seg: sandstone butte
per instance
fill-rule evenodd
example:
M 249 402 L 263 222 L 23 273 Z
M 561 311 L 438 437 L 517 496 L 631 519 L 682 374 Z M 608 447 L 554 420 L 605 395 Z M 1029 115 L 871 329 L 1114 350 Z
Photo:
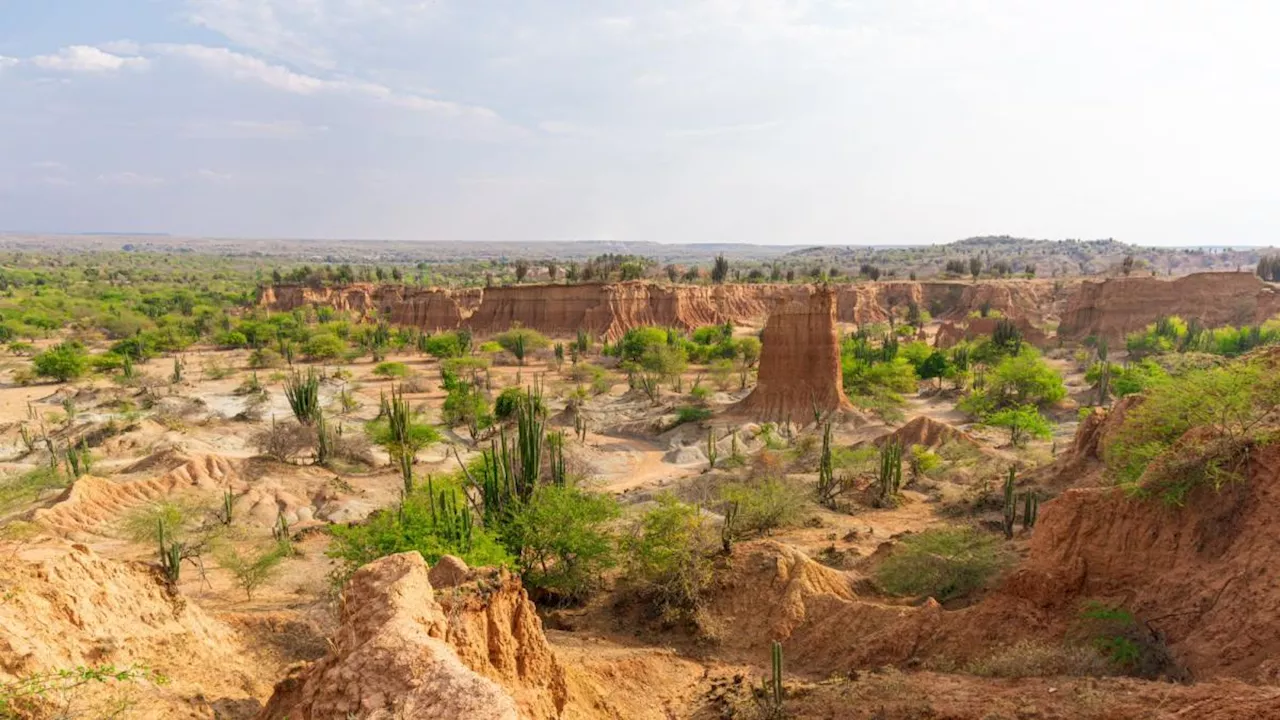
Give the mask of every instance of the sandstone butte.
M 803 422 L 819 411 L 824 413 L 852 409 L 842 390 L 839 337 L 835 308 L 835 293 L 826 288 L 816 288 L 803 298 L 782 301 L 769 315 L 762 337 L 762 351 L 757 385 L 747 397 L 733 407 L 733 411 L 762 420 Z
M 773 306 L 781 301 L 806 298 L 811 286 L 767 284 L 673 285 L 644 281 L 571 285 L 522 285 L 503 287 L 453 289 L 364 284 L 313 287 L 291 284 L 264 287 L 258 303 L 274 311 L 289 311 L 310 305 L 325 306 L 370 317 L 382 317 L 394 324 L 435 331 L 465 327 L 483 335 L 504 331 L 515 324 L 553 334 L 574 334 L 580 329 L 612 341 L 636 326 L 653 325 L 690 329 L 718 323 L 762 324 Z M 973 283 L 956 281 L 863 283 L 832 286 L 837 321 L 856 324 L 888 321 L 891 312 L 903 313 L 912 303 L 942 319 L 961 319 L 985 306 L 1010 317 L 1025 317 L 1034 322 L 1044 321 L 1064 302 L 1073 283 L 1042 280 L 1010 280 Z

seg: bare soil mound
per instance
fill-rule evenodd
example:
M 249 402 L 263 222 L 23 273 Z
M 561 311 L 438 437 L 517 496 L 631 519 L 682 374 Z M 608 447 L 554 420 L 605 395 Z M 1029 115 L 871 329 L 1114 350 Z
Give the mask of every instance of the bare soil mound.
M 33 548 L 0 561 L 0 576 L 6 589 L 4 602 L 0 602 L 0 680 L 6 681 L 45 672 L 103 665 L 148 668 L 169 679 L 164 685 L 141 679 L 131 694 L 139 704 L 129 710 L 133 717 L 244 717 L 244 706 L 256 707 L 268 688 L 248 662 L 249 655 L 238 634 L 180 597 L 171 595 L 154 571 L 142 565 L 117 562 L 100 557 L 82 545 Z M 113 685 L 83 687 L 87 695 L 129 690 Z
M 959 442 L 965 443 L 978 447 L 982 447 L 981 443 L 967 433 L 957 429 L 948 424 L 926 416 L 917 416 L 897 429 L 872 441 L 877 446 L 896 440 L 904 449 L 915 445 L 930 449 L 936 449 L 948 443 Z

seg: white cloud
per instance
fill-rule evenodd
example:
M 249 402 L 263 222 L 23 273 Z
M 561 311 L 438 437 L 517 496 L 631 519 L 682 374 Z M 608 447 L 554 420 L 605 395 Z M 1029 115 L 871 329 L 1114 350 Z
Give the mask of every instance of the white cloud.
M 4 56 L 0 55 L 0 70 L 10 67 L 16 66 L 20 61 L 16 58 Z
M 303 95 L 308 95 L 334 88 L 332 83 L 315 77 L 295 72 L 283 66 L 270 64 L 258 58 L 233 51 L 229 49 L 189 44 L 159 44 L 149 48 L 160 54 L 189 60 L 209 71 L 242 81 L 252 81 L 286 92 Z
M 208 169 L 203 168 L 196 171 L 195 175 L 198 179 L 217 184 L 229 182 L 233 179 L 233 175 L 229 173 L 223 173 Z
M 129 57 L 111 54 L 96 47 L 80 45 L 75 45 L 63 48 L 56 54 L 38 56 L 31 58 L 31 63 L 43 69 L 64 72 L 88 72 L 93 73 L 112 72 L 124 69 L 145 69 L 150 61 L 142 57 Z
M 123 39 L 100 44 L 96 47 L 106 52 L 118 55 L 137 56 L 141 54 L 141 46 L 136 42 L 131 40 Z
M 191 61 L 209 72 L 222 75 L 239 81 L 256 83 L 288 93 L 307 96 L 325 93 L 369 98 L 407 109 L 426 111 L 438 115 L 486 120 L 497 120 L 499 115 L 488 108 L 429 98 L 409 93 L 398 92 L 385 85 L 356 79 L 343 78 L 327 79 L 294 71 L 282 65 L 268 63 L 262 59 L 224 48 L 190 44 L 156 44 L 147 49 L 159 54 Z
M 127 171 L 122 172 L 99 175 L 97 179 L 100 183 L 112 185 L 139 187 L 149 187 L 162 185 L 166 183 L 164 178 Z
M 58 170 L 65 170 L 67 166 L 63 163 L 56 161 L 38 161 L 30 163 L 30 166 L 35 169 Z

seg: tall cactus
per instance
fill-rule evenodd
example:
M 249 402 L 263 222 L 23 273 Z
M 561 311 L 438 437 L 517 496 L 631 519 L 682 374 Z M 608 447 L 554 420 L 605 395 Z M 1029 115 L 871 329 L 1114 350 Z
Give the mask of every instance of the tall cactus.
M 877 481 L 879 489 L 879 503 L 883 507 L 895 504 L 901 487 L 902 473 L 902 446 L 896 439 L 887 442 L 880 448 L 880 466 Z
M 718 446 L 716 441 L 714 428 L 709 428 L 707 440 L 707 456 L 709 463 L 709 469 L 714 469 L 717 460 L 718 452 Z
M 784 717 L 783 705 L 785 694 L 783 682 L 783 652 L 781 642 L 773 641 L 771 647 L 771 675 L 769 679 L 762 681 L 762 704 L 763 716 L 771 720 Z
M 1025 531 L 1034 527 L 1038 516 L 1038 498 L 1034 492 L 1028 491 L 1024 496 L 1024 506 L 1022 522 L 1022 527 Z
M 1017 513 L 1017 508 L 1015 496 L 1015 489 L 1016 473 L 1015 468 L 1011 466 L 1005 479 L 1003 490 L 1003 512 L 1002 525 L 1006 539 L 1012 539 L 1014 535 L 1014 529 Z
M 839 488 L 835 479 L 831 442 L 832 438 L 832 422 L 827 422 L 824 428 L 822 446 L 818 470 L 817 499 L 820 504 L 832 510 L 836 510 L 836 498 L 839 493 Z

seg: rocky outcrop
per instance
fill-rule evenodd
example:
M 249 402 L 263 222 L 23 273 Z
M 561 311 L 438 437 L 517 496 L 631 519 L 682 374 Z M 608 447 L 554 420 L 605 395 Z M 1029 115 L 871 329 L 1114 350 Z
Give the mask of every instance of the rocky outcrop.
M 1252 273 L 1236 272 L 1197 273 L 1173 279 L 1149 277 L 1112 278 L 1099 282 L 1084 282 L 1069 302 L 1058 330 L 1059 336 L 1069 340 L 1080 340 L 1090 336 L 1120 340 L 1126 334 L 1143 328 L 1162 316 L 1177 315 L 1189 320 L 1198 319 L 1204 327 L 1262 322 L 1280 311 L 1280 296 L 1275 289 Z
M 328 655 L 277 684 L 275 691 L 260 720 L 375 718 L 469 718 L 502 720 L 558 718 L 567 701 L 565 673 L 545 639 L 539 618 L 516 577 L 496 571 L 474 571 L 466 583 L 438 591 L 432 587 L 426 563 L 417 552 L 386 556 L 358 570 L 344 591 L 342 624 Z
M 817 411 L 828 412 L 850 410 L 851 406 L 842 391 L 839 339 L 835 319 L 835 294 L 825 288 L 816 288 L 805 299 L 783 301 L 770 314 L 762 336 L 762 350 L 757 385 L 747 397 L 734 406 L 733 411 L 761 420 L 806 422 Z

